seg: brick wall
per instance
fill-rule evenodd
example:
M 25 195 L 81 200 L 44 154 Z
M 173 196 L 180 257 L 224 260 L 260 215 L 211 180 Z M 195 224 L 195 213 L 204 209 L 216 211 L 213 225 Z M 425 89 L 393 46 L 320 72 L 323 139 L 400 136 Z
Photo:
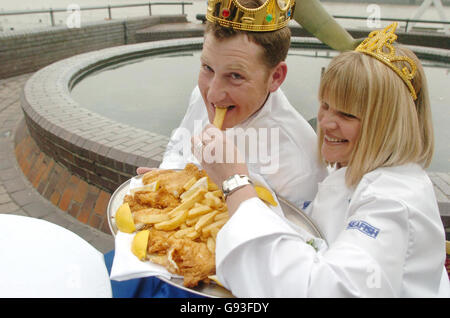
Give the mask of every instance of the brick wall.
M 6 78 L 35 71 L 56 61 L 82 53 L 120 45 L 136 43 L 135 35 L 136 31 L 145 28 L 162 23 L 187 22 L 185 15 L 167 16 L 153 16 L 138 18 L 132 18 L 120 20 L 101 21 L 83 24 L 80 29 L 70 29 L 62 26 L 23 31 L 7 31 L 0 33 L 0 78 Z

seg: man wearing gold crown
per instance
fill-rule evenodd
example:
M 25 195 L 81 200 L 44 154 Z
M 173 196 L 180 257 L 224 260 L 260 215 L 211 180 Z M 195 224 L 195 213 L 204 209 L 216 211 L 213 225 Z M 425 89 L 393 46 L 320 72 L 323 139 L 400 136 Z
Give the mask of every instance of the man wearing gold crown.
M 246 144 L 245 158 L 250 164 L 251 180 L 272 190 L 301 208 L 305 207 L 313 198 L 317 190 L 317 184 L 326 176 L 326 171 L 317 164 L 317 149 L 315 132 L 305 120 L 291 105 L 280 88 L 287 75 L 287 66 L 285 60 L 290 44 L 290 30 L 287 26 L 292 16 L 306 25 L 311 32 L 339 50 L 353 46 L 353 40 L 323 9 L 319 2 L 309 0 L 297 2 L 293 0 L 209 0 L 206 17 L 208 21 L 206 27 L 198 84 L 192 94 L 187 111 L 178 129 L 173 133 L 160 167 L 164 169 L 182 169 L 187 162 L 198 163 L 191 153 L 183 148 L 186 143 L 186 131 L 193 135 L 197 127 L 197 133 L 207 124 L 213 122 L 217 107 L 226 107 L 227 111 L 221 129 L 233 128 L 250 135 L 252 130 L 257 132 L 257 144 L 267 148 L 263 150 L 269 158 L 259 156 L 261 149 L 249 149 L 251 141 Z M 266 135 L 259 134 L 259 128 L 267 131 Z M 301 140 L 295 140 L 294 136 L 302 136 Z
M 424 71 L 417 56 L 409 49 L 394 45 L 397 22 L 380 31 L 374 31 L 353 51 L 344 52 L 332 60 L 322 76 L 319 89 L 318 136 L 321 162 L 334 165 L 334 170 L 321 182 L 317 195 L 307 211 L 320 230 L 322 235 L 315 235 L 274 214 L 260 199 L 251 184 L 238 185 L 226 200 L 230 219 L 219 232 L 216 239 L 216 271 L 219 281 L 237 297 L 450 297 L 449 277 L 445 267 L 445 234 L 432 184 L 425 170 L 432 160 L 434 141 L 430 101 Z M 209 176 L 217 185 L 233 174 L 248 175 L 247 166 L 238 162 L 230 163 L 208 162 L 198 157 Z M 193 148 L 198 140 L 208 140 L 204 146 L 213 148 L 229 142 L 225 135 L 212 140 L 205 138 L 215 127 L 206 127 L 202 134 L 193 138 Z

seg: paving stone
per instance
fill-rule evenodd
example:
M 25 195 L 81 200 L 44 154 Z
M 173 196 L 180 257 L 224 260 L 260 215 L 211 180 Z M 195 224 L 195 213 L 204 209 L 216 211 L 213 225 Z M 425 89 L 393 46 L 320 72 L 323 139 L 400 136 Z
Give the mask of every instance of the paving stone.
M 10 160 L 6 159 L 1 159 L 0 162 L 0 170 L 2 170 L 12 168 L 14 167 L 14 163 Z
M 20 210 L 20 207 L 16 204 L 13 202 L 7 202 L 9 203 L 1 204 L 0 205 L 0 214 L 5 213 L 11 213 Z
M 21 207 L 36 201 L 38 199 L 36 195 L 33 191 L 35 189 L 23 189 L 25 190 L 18 191 L 11 194 L 12 199 Z
M 29 186 L 20 178 L 16 179 L 14 179 L 5 181 L 4 180 L 3 185 L 6 189 L 8 193 L 12 193 L 23 190 L 27 189 Z
M 42 201 L 35 201 L 30 203 L 23 206 L 22 209 L 28 213 L 31 217 L 40 218 L 41 218 L 53 212 L 54 211 L 54 207 L 49 205 L 50 204 Z
M 0 170 L 0 180 L 5 181 L 17 178 L 19 175 L 19 173 L 15 167 L 14 167 L 3 170 Z
M 8 213 L 14 215 L 25 216 L 29 217 L 29 215 L 27 215 L 25 211 L 18 209 L 20 210 L 18 210 Z
M 6 193 L 2 194 L 0 194 L 0 204 L 5 204 L 13 201 L 11 200 L 10 196 Z
M 65 214 L 59 213 L 57 212 L 59 211 L 54 211 L 52 212 L 51 212 L 47 215 L 43 216 L 42 219 L 58 225 L 67 229 L 70 228 L 71 225 L 73 221 L 72 217 Z

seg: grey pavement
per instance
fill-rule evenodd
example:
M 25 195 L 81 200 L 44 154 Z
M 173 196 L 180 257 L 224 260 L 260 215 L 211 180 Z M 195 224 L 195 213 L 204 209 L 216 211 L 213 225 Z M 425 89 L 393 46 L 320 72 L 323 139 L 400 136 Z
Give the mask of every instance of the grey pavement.
M 24 117 L 20 106 L 20 92 L 26 81 L 32 74 L 26 74 L 6 79 L 0 80 L 0 213 L 19 215 L 42 219 L 53 223 L 63 227 L 75 233 L 88 242 L 102 253 L 106 253 L 114 248 L 114 237 L 81 222 L 52 204 L 52 203 L 40 195 L 24 175 L 16 160 L 14 138 L 16 128 L 19 123 Z

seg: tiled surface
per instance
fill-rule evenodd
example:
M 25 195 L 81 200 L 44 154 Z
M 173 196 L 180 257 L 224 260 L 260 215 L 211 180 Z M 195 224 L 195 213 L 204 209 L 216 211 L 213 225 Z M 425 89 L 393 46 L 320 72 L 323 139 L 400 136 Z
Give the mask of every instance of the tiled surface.
M 40 162 L 39 166 L 24 165 L 31 179 L 26 177 L 16 158 L 15 145 L 14 141 L 19 124 L 23 121 L 23 114 L 19 104 L 20 91 L 31 74 L 27 74 L 11 78 L 0 80 L 0 213 L 5 213 L 32 217 L 46 220 L 66 228 L 75 233 L 97 248 L 100 252 L 105 253 L 114 248 L 114 241 L 112 235 L 103 232 L 75 218 L 68 212 L 63 210 L 39 193 L 39 186 L 50 175 L 46 175 L 48 167 L 57 166 L 53 163 L 49 165 L 45 162 L 45 158 L 39 152 L 35 152 L 36 159 L 35 164 Z M 92 210 L 101 214 L 108 195 L 104 194 L 97 198 L 98 205 L 92 205 Z M 33 156 L 34 149 L 26 149 L 29 156 Z M 81 195 L 76 198 L 81 200 Z M 36 172 L 31 173 L 32 169 Z M 34 185 L 38 185 L 37 189 Z

